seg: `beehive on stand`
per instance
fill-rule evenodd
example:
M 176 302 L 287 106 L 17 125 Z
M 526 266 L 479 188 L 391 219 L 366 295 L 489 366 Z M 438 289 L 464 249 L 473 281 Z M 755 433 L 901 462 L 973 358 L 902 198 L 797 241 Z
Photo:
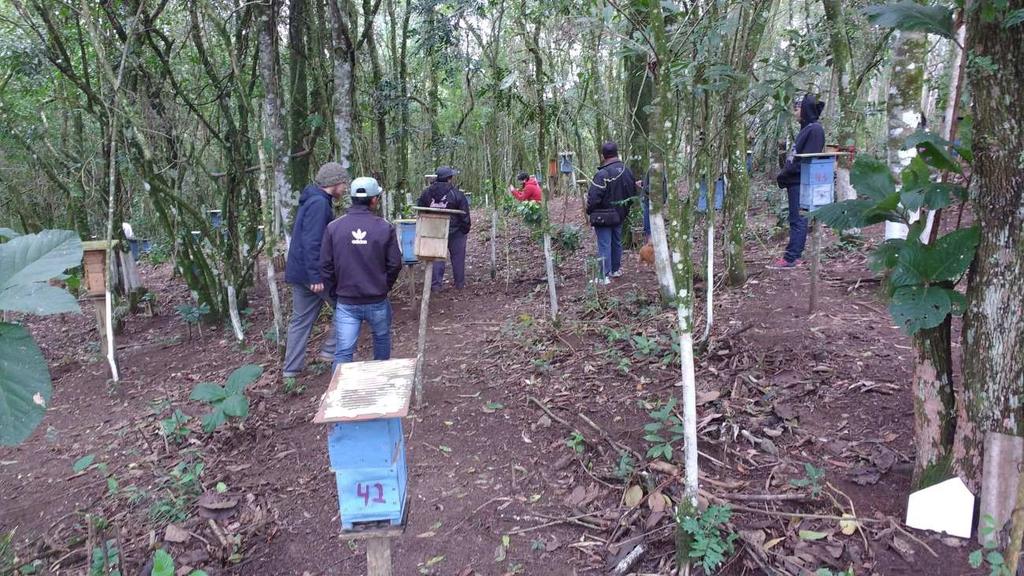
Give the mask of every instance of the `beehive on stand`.
M 415 249 L 416 233 L 416 225 L 417 221 L 413 219 L 404 219 L 395 221 L 399 244 L 402 255 L 403 264 L 414 264 L 418 262 Z
M 325 393 L 314 421 L 318 423 L 334 423 L 327 439 L 331 470 L 335 473 L 341 524 L 344 531 L 358 530 L 365 527 L 398 526 L 404 524 L 407 499 L 407 467 L 401 417 L 407 416 L 415 369 L 415 359 L 345 363 L 338 366 Z
M 464 213 L 459 210 L 451 210 L 439 208 L 426 208 L 416 207 L 417 212 L 415 244 L 415 255 L 421 260 L 444 260 L 448 258 L 448 246 L 449 224 L 452 215 Z
M 800 209 L 812 211 L 820 207 L 834 202 L 834 178 L 835 152 L 825 152 L 817 154 L 796 155 L 800 162 Z

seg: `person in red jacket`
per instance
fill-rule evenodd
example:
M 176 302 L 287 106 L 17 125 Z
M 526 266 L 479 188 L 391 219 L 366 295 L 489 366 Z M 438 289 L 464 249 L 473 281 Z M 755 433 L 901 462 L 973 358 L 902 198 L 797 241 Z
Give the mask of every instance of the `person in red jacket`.
M 518 190 L 511 186 L 509 188 L 509 192 L 520 202 L 529 201 L 542 202 L 542 191 L 538 182 L 535 178 L 524 172 L 520 172 L 516 178 L 521 184 L 521 188 Z

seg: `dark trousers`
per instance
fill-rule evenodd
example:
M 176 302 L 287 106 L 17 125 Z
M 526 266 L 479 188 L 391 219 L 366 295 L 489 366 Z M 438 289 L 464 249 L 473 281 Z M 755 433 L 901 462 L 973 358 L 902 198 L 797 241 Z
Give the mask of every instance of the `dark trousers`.
M 459 289 L 464 288 L 466 283 L 465 278 L 465 266 L 467 239 L 467 234 L 459 232 L 449 232 L 448 244 L 449 258 L 451 264 L 455 287 Z M 432 281 L 431 284 L 432 290 L 440 290 L 443 285 L 446 263 L 445 261 L 441 260 L 433 263 Z
M 788 207 L 788 220 L 790 229 L 789 236 L 789 241 L 785 252 L 784 259 L 788 262 L 794 262 L 801 257 L 805 246 L 808 226 L 807 218 L 800 214 L 799 199 L 800 201 L 800 187 L 798 184 L 787 187 Z
M 334 308 L 334 304 L 322 294 L 312 293 L 307 286 L 291 284 L 293 304 L 291 320 L 289 324 L 286 343 L 286 353 L 283 368 L 283 372 L 286 377 L 294 376 L 304 370 L 306 347 L 315 322 L 325 304 Z M 320 356 L 326 359 L 335 355 L 335 337 L 332 323 L 330 331 L 324 341 Z

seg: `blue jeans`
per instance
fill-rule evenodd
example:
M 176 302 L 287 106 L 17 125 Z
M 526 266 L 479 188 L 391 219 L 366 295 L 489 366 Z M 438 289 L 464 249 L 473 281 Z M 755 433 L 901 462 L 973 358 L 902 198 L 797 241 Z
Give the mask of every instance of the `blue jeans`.
M 648 193 L 644 193 L 642 196 L 643 231 L 645 241 L 649 241 L 651 236 L 650 204 L 650 198 Z
M 790 229 L 789 240 L 784 256 L 785 261 L 792 263 L 800 258 L 805 247 L 808 225 L 807 218 L 801 215 L 799 206 L 800 194 L 800 185 L 787 186 L 788 208 L 788 220 Z
M 620 269 L 621 265 L 622 250 L 621 237 L 621 225 L 617 226 L 608 226 L 594 227 L 597 240 L 598 257 L 601 262 L 601 268 L 602 276 L 606 277 Z
M 335 333 L 337 338 L 334 365 L 352 362 L 361 326 L 364 321 L 369 324 L 373 335 L 374 360 L 390 360 L 391 348 L 391 331 L 392 311 L 390 302 L 386 299 L 379 302 L 370 304 L 345 304 L 338 302 L 335 313 Z

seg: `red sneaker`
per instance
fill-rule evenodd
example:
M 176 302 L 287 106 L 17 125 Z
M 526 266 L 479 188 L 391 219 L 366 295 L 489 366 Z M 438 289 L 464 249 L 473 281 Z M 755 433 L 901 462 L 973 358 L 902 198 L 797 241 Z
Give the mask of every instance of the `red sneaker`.
M 767 266 L 768 269 L 787 270 L 793 269 L 797 268 L 797 263 L 788 261 L 783 258 L 779 258 Z

